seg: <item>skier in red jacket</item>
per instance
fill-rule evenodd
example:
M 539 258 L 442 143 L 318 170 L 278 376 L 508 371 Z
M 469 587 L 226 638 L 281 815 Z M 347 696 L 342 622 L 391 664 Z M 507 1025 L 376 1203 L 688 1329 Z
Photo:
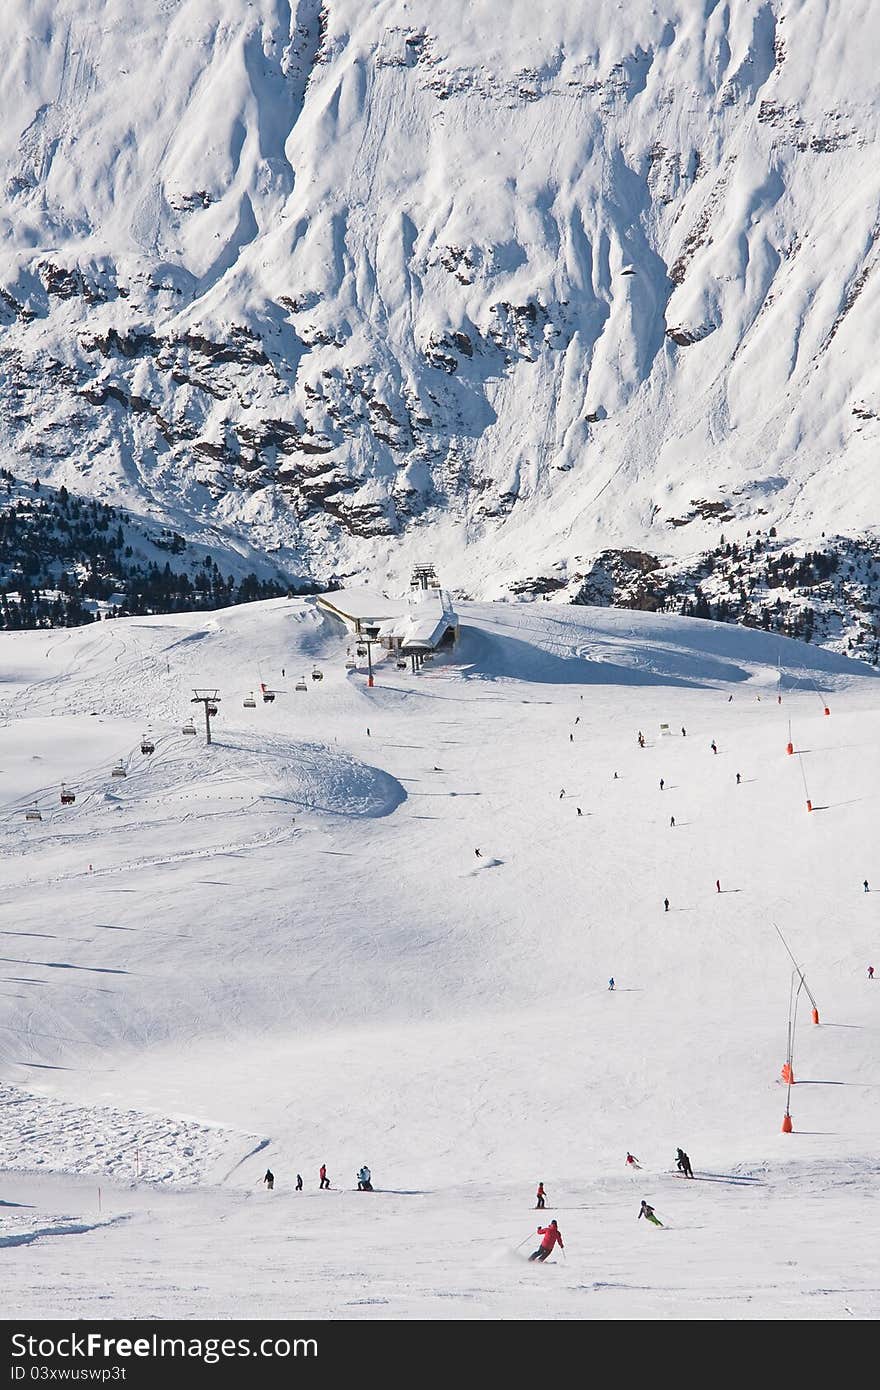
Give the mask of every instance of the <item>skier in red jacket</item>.
M 322 1189 L 330 1189 L 330 1182 L 327 1176 L 326 1164 L 322 1164 L 319 1171 L 320 1180 L 319 1187 Z
M 548 1227 L 537 1227 L 537 1233 L 542 1236 L 541 1245 L 529 1257 L 530 1261 L 544 1262 L 551 1253 L 557 1243 L 564 1250 L 564 1245 L 561 1234 L 558 1228 L 557 1222 L 554 1218 Z
M 545 1199 L 546 1195 L 543 1182 L 539 1182 L 536 1197 L 536 1209 L 543 1209 L 545 1206 Z

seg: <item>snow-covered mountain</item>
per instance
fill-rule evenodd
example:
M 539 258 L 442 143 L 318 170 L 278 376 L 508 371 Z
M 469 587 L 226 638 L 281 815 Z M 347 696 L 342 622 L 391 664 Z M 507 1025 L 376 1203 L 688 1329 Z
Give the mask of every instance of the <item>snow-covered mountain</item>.
M 701 551 L 775 526 L 781 546 L 821 546 L 824 532 L 876 545 L 880 384 L 874 348 L 880 227 L 876 56 L 880 19 L 870 0 L 592 0 L 444 0 L 150 0 L 8 0 L 0 14 L 6 73 L 0 100 L 0 463 L 147 514 L 204 544 L 249 543 L 316 577 L 369 571 L 396 583 L 416 557 L 433 556 L 449 584 L 489 597 L 532 583 L 575 597 L 601 553 L 626 548 L 685 570 Z

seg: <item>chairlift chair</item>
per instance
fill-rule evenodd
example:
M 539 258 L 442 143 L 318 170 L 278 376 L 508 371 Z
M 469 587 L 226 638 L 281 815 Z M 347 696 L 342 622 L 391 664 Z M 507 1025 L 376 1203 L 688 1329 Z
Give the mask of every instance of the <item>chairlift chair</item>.
M 114 778 L 127 778 L 127 771 L 122 760 L 112 768 L 111 776 Z
M 264 703 L 273 703 L 276 697 L 275 692 L 267 690 L 262 691 L 262 698 Z
M 60 799 L 62 805 L 70 805 L 74 803 L 76 799 L 75 793 L 63 784 L 61 786 Z
M 314 667 L 312 671 L 312 681 L 320 681 L 323 679 L 323 675 L 322 671 L 318 667 Z
M 182 729 L 182 733 L 185 735 L 195 735 L 196 733 L 195 725 L 191 721 L 183 724 Z
M 307 681 L 304 675 L 296 682 L 295 691 L 300 692 L 306 692 L 308 689 Z
M 42 821 L 42 815 L 35 801 L 32 806 L 27 809 L 25 813 L 25 817 L 27 821 Z
M 356 648 L 356 652 L 358 657 L 363 657 L 367 655 L 367 649 L 366 645 L 360 644 Z
M 357 663 L 354 658 L 348 657 L 345 661 L 344 665 L 346 670 L 353 670 L 357 669 Z
M 213 717 L 217 716 L 218 712 L 218 708 L 216 704 L 211 704 L 207 706 L 207 713 L 209 717 Z
M 407 667 L 407 660 L 401 657 L 396 662 L 396 666 L 398 670 L 405 670 Z
M 144 734 L 140 745 L 141 753 L 145 755 L 152 755 L 155 751 L 155 744 Z
M 256 702 L 253 693 L 250 693 L 243 701 L 243 708 L 256 708 Z

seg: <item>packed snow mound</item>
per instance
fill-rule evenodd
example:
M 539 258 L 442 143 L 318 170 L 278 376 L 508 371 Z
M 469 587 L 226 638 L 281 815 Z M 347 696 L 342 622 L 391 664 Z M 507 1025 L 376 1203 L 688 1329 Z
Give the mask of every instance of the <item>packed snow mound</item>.
M 108 0 L 97 27 L 89 0 L 13 0 L 0 17 L 7 75 L 0 127 L 1 446 L 15 468 L 117 499 L 206 543 L 264 547 L 279 562 L 324 576 L 379 567 L 398 580 L 429 543 L 451 583 L 488 598 L 538 574 L 573 584 L 598 551 L 622 544 L 684 559 L 728 536 L 775 525 L 787 545 L 873 528 L 880 504 L 874 460 L 880 416 L 874 333 L 878 304 L 877 9 L 869 0 L 744 0 L 736 5 L 656 0 L 509 2 L 502 25 L 493 5 L 361 0 L 177 0 L 139 8 Z
M 711 622 L 684 619 L 673 616 L 598 608 L 556 608 L 534 605 L 522 612 L 499 605 L 461 605 L 470 620 L 463 628 L 459 657 L 468 676 L 565 685 L 611 684 L 616 685 L 707 686 L 751 682 L 758 688 L 814 689 L 818 678 L 830 689 L 866 676 L 864 663 L 787 638 Z

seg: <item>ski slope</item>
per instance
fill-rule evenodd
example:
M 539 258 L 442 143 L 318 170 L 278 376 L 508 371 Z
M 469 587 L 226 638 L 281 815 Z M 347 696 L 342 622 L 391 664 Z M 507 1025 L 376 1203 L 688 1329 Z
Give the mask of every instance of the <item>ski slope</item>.
M 880 1310 L 876 1221 L 880 988 L 865 977 L 878 952 L 880 878 L 876 834 L 880 733 L 877 680 L 858 662 L 758 632 L 653 614 L 530 604 L 463 604 L 461 645 L 414 675 L 380 662 L 374 690 L 344 666 L 348 637 L 309 600 L 279 600 L 216 613 L 107 622 L 81 630 L 6 634 L 0 652 L 0 843 L 5 871 L 0 943 L 0 1259 L 9 1316 L 694 1319 L 875 1318 Z M 794 1034 L 793 1135 L 780 1133 L 791 965 L 773 924 L 787 936 L 821 1010 L 817 1028 L 802 994 Z M 545 1267 L 530 1266 L 538 1179 L 567 1244 Z M 218 687 L 221 697 L 212 746 L 182 732 L 193 688 Z M 676 1146 L 689 1151 L 698 1181 L 673 1173 Z M 642 1196 L 656 1207 L 663 1231 L 635 1221 Z M 374 1195 L 352 1192 L 362 1162 L 373 1168 Z M 76 804 L 60 807 L 60 782 L 76 789 Z M 273 1194 L 260 1185 L 267 1163 L 277 1178 Z M 324 1161 L 334 1190 L 316 1190 Z

